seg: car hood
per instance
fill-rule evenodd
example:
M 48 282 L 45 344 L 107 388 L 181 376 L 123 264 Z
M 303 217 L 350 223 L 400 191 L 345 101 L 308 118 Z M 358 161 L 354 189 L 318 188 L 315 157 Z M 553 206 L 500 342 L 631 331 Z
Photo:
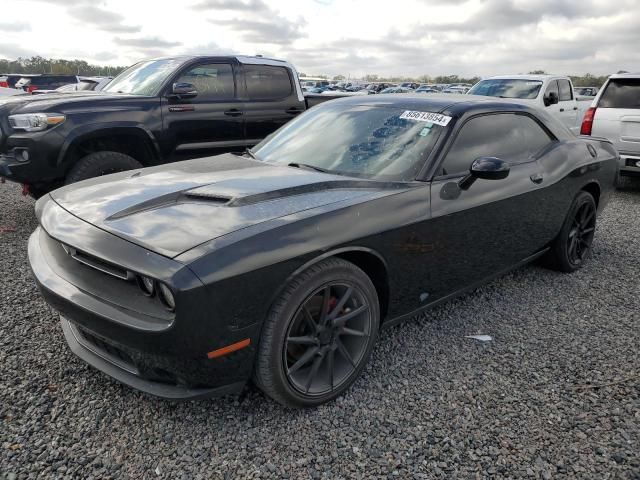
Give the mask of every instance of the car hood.
M 99 177 L 55 190 L 50 195 L 60 206 L 75 216 L 104 230 L 162 255 L 173 258 L 198 245 L 249 226 L 285 217 L 301 211 L 360 198 L 364 200 L 398 190 L 398 184 L 369 181 L 270 164 L 230 154 L 186 161 Z
M 61 92 L 33 95 L 17 95 L 6 97 L 0 97 L 0 111 L 9 114 L 46 112 L 71 113 L 82 112 L 85 104 L 90 105 L 92 109 L 100 108 L 101 104 L 105 106 L 128 104 L 136 100 L 145 101 L 153 100 L 153 97 L 149 97 L 134 95 L 101 92 L 85 91 L 80 92 Z

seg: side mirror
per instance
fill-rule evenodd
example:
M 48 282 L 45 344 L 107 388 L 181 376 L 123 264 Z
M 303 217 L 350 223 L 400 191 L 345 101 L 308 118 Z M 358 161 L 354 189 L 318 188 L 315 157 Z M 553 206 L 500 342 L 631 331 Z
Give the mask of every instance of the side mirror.
M 173 84 L 171 93 L 179 98 L 184 99 L 196 97 L 198 93 L 197 90 L 193 84 L 184 82 L 177 82 Z
M 544 96 L 543 101 L 544 101 L 544 105 L 547 107 L 554 104 L 558 104 L 559 100 L 558 94 L 555 92 L 550 92 L 549 94 Z
M 509 175 L 510 167 L 508 163 L 498 158 L 492 157 L 480 157 L 473 162 L 470 168 L 470 173 L 459 181 L 459 187 L 463 190 L 467 190 L 477 179 L 492 180 L 498 180 L 506 178 Z

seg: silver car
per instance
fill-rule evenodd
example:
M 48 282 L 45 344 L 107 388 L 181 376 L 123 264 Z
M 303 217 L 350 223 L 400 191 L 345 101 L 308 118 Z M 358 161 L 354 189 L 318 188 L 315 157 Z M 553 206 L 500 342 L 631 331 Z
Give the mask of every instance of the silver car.
M 609 77 L 598 93 L 591 106 L 585 113 L 581 128 L 581 134 L 608 138 L 620 152 L 620 184 L 628 184 L 634 176 L 640 182 L 640 74 L 617 74 Z

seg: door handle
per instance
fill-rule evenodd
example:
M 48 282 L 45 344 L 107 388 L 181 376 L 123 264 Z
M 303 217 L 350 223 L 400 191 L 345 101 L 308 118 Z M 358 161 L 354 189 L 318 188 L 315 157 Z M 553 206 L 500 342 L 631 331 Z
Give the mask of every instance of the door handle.
M 285 112 L 293 115 L 298 114 L 303 112 L 304 111 L 300 109 L 295 107 L 294 107 L 287 109 Z
M 563 112 L 566 110 L 564 108 L 559 108 L 561 109 L 558 111 Z
M 573 106 L 573 109 L 574 111 L 579 109 L 578 108 L 576 105 L 574 108 Z
M 195 107 L 191 105 L 185 105 L 181 106 L 170 106 L 169 108 L 169 112 L 190 112 L 195 111 Z
M 544 177 L 543 176 L 541 173 L 535 173 L 530 176 L 530 179 L 533 183 L 538 184 L 542 183 Z
M 231 110 L 224 111 L 224 113 L 225 115 L 235 117 L 243 115 L 243 112 L 237 109 L 229 109 Z

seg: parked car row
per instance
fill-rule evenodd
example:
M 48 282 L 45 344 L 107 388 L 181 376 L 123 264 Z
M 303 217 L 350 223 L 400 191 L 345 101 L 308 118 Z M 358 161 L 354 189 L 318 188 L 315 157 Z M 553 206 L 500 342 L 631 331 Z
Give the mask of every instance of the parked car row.
M 0 76 L 0 88 L 11 88 L 30 93 L 38 92 L 38 94 L 49 93 L 56 91 L 64 92 L 80 90 L 98 90 L 105 86 L 113 77 L 88 77 L 73 75 L 47 74 L 4 74 Z
M 322 93 L 326 91 L 359 92 L 364 92 L 368 94 L 387 93 L 408 93 L 412 92 L 421 93 L 433 93 L 437 92 L 450 93 L 456 93 L 465 94 L 472 86 L 468 84 L 419 84 L 415 82 L 390 83 L 390 82 L 342 82 L 323 80 L 321 81 L 301 81 L 303 91 L 310 93 Z

